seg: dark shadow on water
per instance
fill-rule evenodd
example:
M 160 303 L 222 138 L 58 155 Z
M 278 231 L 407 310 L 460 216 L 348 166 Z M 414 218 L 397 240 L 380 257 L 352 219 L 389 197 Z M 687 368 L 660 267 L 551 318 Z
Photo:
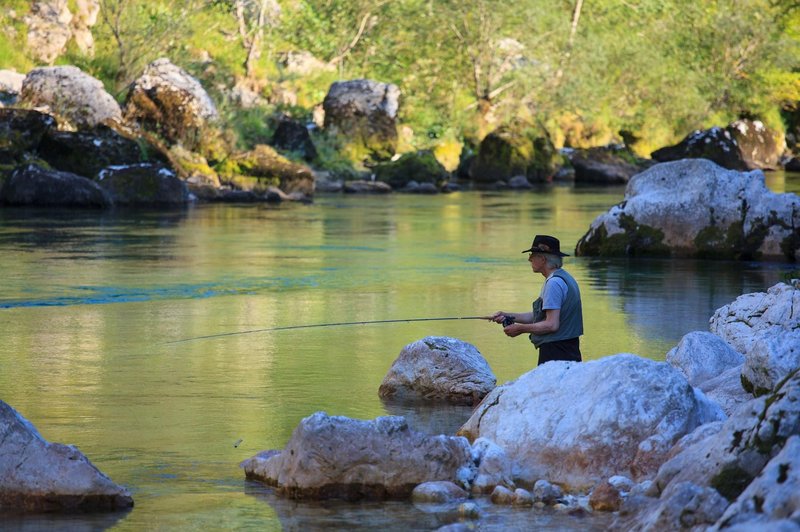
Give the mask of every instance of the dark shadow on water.
M 173 234 L 165 232 L 185 222 L 189 209 L 185 208 L 168 210 L 147 209 L 102 211 L 69 209 L 13 208 L 1 207 L 0 212 L 0 245 L 22 251 L 44 248 L 64 254 L 56 258 L 102 259 L 121 260 L 135 259 L 142 260 L 171 260 L 169 255 L 152 253 L 154 249 L 165 249 L 165 245 L 175 238 Z
M 381 402 L 389 415 L 401 416 L 405 418 L 410 428 L 423 433 L 435 435 L 441 434 L 454 435 L 469 418 L 474 410 L 473 406 L 453 405 L 442 403 L 432 404 L 428 403 L 381 398 Z
M 75 532 L 98 532 L 110 529 L 121 522 L 129 514 L 130 510 L 116 512 L 104 513 L 31 513 L 21 514 L 0 512 L 0 530 L 10 530 L 22 532 L 50 532 L 54 531 Z
M 787 280 L 796 271 L 797 265 L 789 263 L 778 263 L 688 260 L 684 259 L 608 259 L 586 258 L 577 260 L 584 261 L 591 287 L 617 300 L 621 310 L 625 312 L 630 323 L 644 336 L 677 343 L 684 334 L 697 330 L 708 331 L 709 320 L 717 309 L 730 303 L 742 294 L 753 292 L 763 292 L 778 282 Z
M 277 496 L 272 489 L 253 481 L 246 481 L 244 487 L 245 494 L 252 496 L 272 507 L 285 531 L 332 530 L 372 531 L 377 530 L 386 531 L 435 530 L 445 525 L 461 522 L 473 530 L 497 532 L 542 530 L 561 531 L 607 531 L 613 516 L 607 513 L 577 516 L 555 511 L 549 508 L 539 509 L 493 505 L 486 497 L 443 504 L 418 504 L 407 501 L 391 501 L 354 503 L 338 500 L 316 501 L 297 501 Z M 478 506 L 479 516 L 476 520 L 459 516 L 459 506 L 464 502 L 469 502 Z

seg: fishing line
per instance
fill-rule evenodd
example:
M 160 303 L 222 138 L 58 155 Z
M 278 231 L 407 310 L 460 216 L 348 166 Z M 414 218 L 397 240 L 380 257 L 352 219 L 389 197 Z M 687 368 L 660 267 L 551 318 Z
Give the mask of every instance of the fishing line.
M 345 326 L 395 323 L 408 322 L 443 321 L 456 320 L 492 320 L 492 316 L 464 316 L 462 317 L 442 317 L 420 318 L 376 320 L 345 322 L 284 326 L 222 333 L 194 337 L 166 342 L 164 344 L 175 344 L 198 340 L 226 337 L 240 335 L 268 332 L 315 328 Z

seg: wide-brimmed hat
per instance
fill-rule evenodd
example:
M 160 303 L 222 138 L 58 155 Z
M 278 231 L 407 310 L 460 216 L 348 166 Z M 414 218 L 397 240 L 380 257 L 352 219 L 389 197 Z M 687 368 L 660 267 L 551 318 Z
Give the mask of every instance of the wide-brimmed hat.
M 568 256 L 570 255 L 560 252 L 560 243 L 558 239 L 552 236 L 546 235 L 535 235 L 531 248 L 521 252 L 524 253 L 542 253 L 560 256 Z

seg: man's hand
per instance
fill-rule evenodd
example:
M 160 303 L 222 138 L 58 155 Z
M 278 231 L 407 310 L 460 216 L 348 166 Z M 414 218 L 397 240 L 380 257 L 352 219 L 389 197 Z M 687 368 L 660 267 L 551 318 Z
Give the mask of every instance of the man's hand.
M 495 322 L 496 323 L 503 323 L 503 322 L 506 318 L 508 316 L 505 312 L 501 311 L 498 311 L 491 316 L 491 320 Z
M 503 328 L 505 334 L 510 337 L 515 337 L 519 335 L 527 332 L 524 324 L 513 323 Z

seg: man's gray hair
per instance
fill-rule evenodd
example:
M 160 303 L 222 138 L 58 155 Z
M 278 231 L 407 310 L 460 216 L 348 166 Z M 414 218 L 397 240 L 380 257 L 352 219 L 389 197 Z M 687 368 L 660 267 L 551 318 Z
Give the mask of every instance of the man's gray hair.
M 546 262 L 550 268 L 555 268 L 557 269 L 563 267 L 563 261 L 561 256 L 550 254 L 543 254 L 546 260 Z

